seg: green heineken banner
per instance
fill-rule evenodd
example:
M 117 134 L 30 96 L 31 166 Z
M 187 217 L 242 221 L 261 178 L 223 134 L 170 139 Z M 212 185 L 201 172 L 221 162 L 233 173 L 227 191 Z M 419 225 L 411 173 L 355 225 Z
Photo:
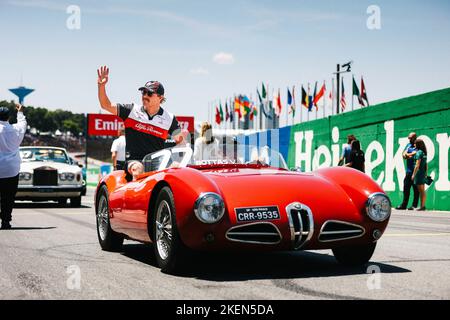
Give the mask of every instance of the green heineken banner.
M 416 132 L 418 137 L 424 140 L 428 153 L 428 172 L 434 180 L 431 186 L 427 186 L 427 198 L 426 205 L 427 209 L 444 210 L 450 210 L 449 152 L 450 142 L 450 88 L 436 91 L 354 111 L 335 116 L 295 125 L 290 128 L 290 140 L 287 159 L 289 167 L 298 167 L 307 172 L 323 167 L 337 166 L 348 134 L 354 134 L 361 142 L 361 146 L 366 155 L 366 173 L 372 177 L 389 195 L 394 206 L 399 205 L 402 199 L 403 181 L 406 171 L 406 164 L 401 155 L 408 142 L 407 136 L 411 132 Z

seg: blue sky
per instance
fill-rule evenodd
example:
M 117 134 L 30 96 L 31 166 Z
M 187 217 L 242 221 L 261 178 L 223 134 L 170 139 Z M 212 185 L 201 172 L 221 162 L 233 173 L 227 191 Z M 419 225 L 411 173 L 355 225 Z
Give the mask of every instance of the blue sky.
M 98 1 L 42 1 L 0 0 L 0 100 L 15 98 L 7 89 L 18 85 L 23 74 L 24 85 L 37 89 L 26 100 L 27 104 L 55 109 L 60 108 L 83 113 L 100 111 L 97 100 L 96 67 L 106 64 L 110 67 L 109 95 L 112 101 L 122 102 L 139 101 L 140 97 L 137 88 L 148 80 L 159 80 L 165 85 L 167 101 L 166 108 L 178 115 L 194 115 L 198 121 L 207 119 L 209 102 L 227 98 L 238 92 L 256 96 L 255 89 L 263 81 L 273 88 L 281 88 L 283 105 L 286 100 L 286 87 L 326 80 L 328 89 L 336 64 L 354 60 L 353 71 L 356 77 L 364 76 L 368 95 L 372 104 L 443 88 L 450 86 L 450 3 L 446 1 L 282 1 L 253 0 L 239 1 L 174 0 Z M 65 10 L 72 3 L 81 8 L 81 30 L 70 30 L 65 26 L 68 15 Z M 381 8 L 381 30 L 369 30 L 366 25 L 368 6 L 374 4 Z M 349 105 L 351 92 L 351 75 L 344 76 Z M 222 52 L 222 59 L 214 61 L 214 56 Z

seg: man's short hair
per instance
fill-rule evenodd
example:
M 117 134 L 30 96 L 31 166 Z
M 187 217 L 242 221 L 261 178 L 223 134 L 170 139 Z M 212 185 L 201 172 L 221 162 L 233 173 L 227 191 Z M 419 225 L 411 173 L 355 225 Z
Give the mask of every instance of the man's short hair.
M 0 121 L 8 121 L 9 119 L 10 112 L 8 107 L 0 107 Z

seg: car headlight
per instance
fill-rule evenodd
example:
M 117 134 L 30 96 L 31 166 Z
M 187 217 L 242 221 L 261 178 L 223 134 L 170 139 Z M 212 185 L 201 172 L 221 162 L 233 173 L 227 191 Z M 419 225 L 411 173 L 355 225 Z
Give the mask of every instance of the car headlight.
M 388 197 L 383 193 L 374 193 L 369 196 L 367 201 L 366 208 L 367 213 L 369 217 L 373 220 L 377 222 L 381 222 L 386 220 L 390 216 L 391 212 L 391 203 Z
M 210 224 L 218 222 L 223 216 L 225 211 L 224 203 L 222 197 L 215 193 L 210 192 L 206 193 L 202 193 L 196 201 L 194 207 L 194 211 L 196 216 L 201 222 Z
M 58 175 L 60 176 L 59 177 L 61 181 L 73 181 L 75 178 L 75 174 L 71 173 L 62 173 Z
M 19 180 L 24 180 L 26 181 L 31 180 L 32 176 L 32 174 L 30 173 L 24 172 L 20 172 L 19 176 Z

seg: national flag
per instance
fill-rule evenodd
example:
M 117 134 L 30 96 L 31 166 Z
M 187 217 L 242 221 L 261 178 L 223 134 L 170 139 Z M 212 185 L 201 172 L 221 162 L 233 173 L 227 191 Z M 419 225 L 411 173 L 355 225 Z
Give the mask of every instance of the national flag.
M 341 103 L 340 101 L 341 105 L 341 110 L 344 111 L 346 107 L 345 92 L 344 86 L 344 82 L 342 80 L 342 88 Z
M 220 116 L 221 122 L 224 121 L 224 116 L 222 106 L 220 101 L 219 103 L 220 109 L 219 113 L 220 111 Z
M 293 119 L 295 116 L 296 107 L 295 98 L 295 84 L 292 89 L 292 99 L 291 110 L 293 115 Z
M 287 107 L 290 107 L 292 104 L 292 95 L 289 88 L 287 88 Z
M 232 105 L 232 101 L 233 102 L 231 98 L 230 99 L 230 106 L 229 104 L 230 110 L 230 122 L 233 123 L 234 119 L 234 113 Z
M 317 108 L 317 104 L 320 99 L 325 95 L 326 88 L 325 86 L 325 82 L 324 82 L 321 88 L 318 93 L 314 95 L 314 99 L 313 102 L 316 106 Z
M 278 92 L 276 100 L 276 113 L 278 117 L 280 117 L 282 109 L 281 98 L 280 89 L 278 89 Z
M 287 108 L 289 108 L 289 112 L 290 114 L 293 110 L 292 109 L 293 98 L 291 93 L 289 89 L 289 86 L 287 89 Z M 294 111 L 295 113 L 295 110 Z
M 244 115 L 249 114 L 251 111 L 250 104 L 250 100 L 245 94 L 243 97 L 242 95 L 241 102 L 242 102 L 241 104 L 244 108 Z
M 225 106 L 226 114 L 226 118 L 225 116 L 226 121 L 228 121 L 230 117 L 230 115 L 228 107 L 228 103 L 226 100 Z
M 269 100 L 269 119 L 273 119 L 275 116 L 275 109 L 273 107 L 273 101 Z
M 255 104 L 254 104 L 252 100 L 250 103 L 250 107 L 251 111 L 249 116 L 249 120 L 252 121 L 253 121 L 255 116 L 257 116 L 257 112 Z
M 301 101 L 302 105 L 308 109 L 309 109 L 309 101 L 308 96 L 302 84 L 301 90 L 302 94 L 302 99 Z
M 368 107 L 369 105 L 369 103 L 366 91 L 364 82 L 362 76 L 361 79 L 361 99 L 364 99 L 366 101 L 367 105 Z
M 318 107 L 315 99 L 317 92 L 317 82 L 316 80 L 313 94 L 312 98 L 313 96 L 312 102 L 314 103 L 312 103 L 316 108 L 317 111 L 318 109 Z
M 218 107 L 216 105 L 216 107 L 215 110 L 216 108 L 215 120 L 218 125 L 220 125 L 221 121 L 221 119 Z
M 308 94 L 307 92 L 308 96 L 308 111 L 311 112 L 313 105 L 313 99 L 311 95 L 310 94 L 310 87 L 308 83 Z
M 261 96 L 262 94 L 262 99 L 266 99 L 267 95 L 266 89 L 264 85 L 264 83 L 262 83 L 262 91 Z
M 238 114 L 238 119 L 241 119 L 242 115 L 241 110 L 241 103 L 240 96 L 236 97 L 235 96 L 234 112 L 237 112 Z
M 264 105 L 263 98 L 262 98 L 258 88 L 257 87 L 257 92 L 259 103 L 260 109 L 266 118 L 268 117 L 268 113 L 267 115 Z
M 359 103 L 362 106 L 364 106 L 364 103 L 361 97 L 359 89 L 357 86 L 357 85 L 353 76 L 352 77 L 352 96 L 357 96 Z

